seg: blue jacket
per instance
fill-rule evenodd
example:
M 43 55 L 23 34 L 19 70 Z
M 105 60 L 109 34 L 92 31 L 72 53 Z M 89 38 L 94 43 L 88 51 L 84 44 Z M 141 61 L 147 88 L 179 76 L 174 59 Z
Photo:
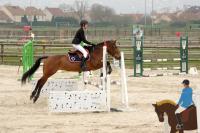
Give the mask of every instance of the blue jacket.
M 192 99 L 193 92 L 192 88 L 185 88 L 182 90 L 182 94 L 181 95 L 178 103 L 179 105 L 180 106 L 184 108 L 188 108 L 190 106 L 194 103 Z

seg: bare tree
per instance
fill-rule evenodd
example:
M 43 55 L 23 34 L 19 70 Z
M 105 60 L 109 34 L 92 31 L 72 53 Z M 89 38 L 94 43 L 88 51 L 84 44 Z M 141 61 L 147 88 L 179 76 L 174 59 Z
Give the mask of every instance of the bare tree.
M 93 4 L 90 11 L 90 16 L 93 22 L 99 22 L 97 23 L 101 22 L 99 23 L 104 22 L 110 22 L 113 16 L 115 16 L 115 12 L 114 9 L 113 9 L 109 7 L 98 4 Z
M 59 5 L 59 8 L 63 10 L 64 12 L 68 12 L 72 11 L 72 6 L 68 4 L 64 3 L 63 3 Z
M 87 11 L 88 7 L 89 7 L 87 2 L 84 0 L 76 0 L 73 5 L 72 9 L 78 17 L 80 19 L 78 20 L 83 20 Z

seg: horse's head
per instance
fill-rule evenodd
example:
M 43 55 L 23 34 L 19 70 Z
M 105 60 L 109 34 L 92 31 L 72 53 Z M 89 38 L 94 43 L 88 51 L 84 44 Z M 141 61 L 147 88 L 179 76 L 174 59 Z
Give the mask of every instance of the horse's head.
M 151 104 L 154 106 L 155 110 L 156 113 L 160 122 L 164 122 L 164 113 L 169 113 L 167 112 L 174 111 L 175 113 L 176 107 L 176 103 L 170 100 L 164 100 L 159 102 L 158 102 L 155 104 Z
M 104 43 L 107 47 L 107 52 L 116 59 L 120 60 L 121 58 L 120 50 L 119 49 L 116 44 L 116 40 L 108 40 L 110 41 L 105 41 Z
M 157 115 L 160 122 L 164 122 L 164 112 L 166 111 L 162 110 L 162 108 L 156 104 L 151 104 L 155 107 L 155 111 Z

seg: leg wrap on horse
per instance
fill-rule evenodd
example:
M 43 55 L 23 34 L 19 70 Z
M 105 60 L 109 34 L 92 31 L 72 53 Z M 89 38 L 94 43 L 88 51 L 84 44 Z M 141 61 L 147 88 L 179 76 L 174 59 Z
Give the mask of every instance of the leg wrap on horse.
M 176 113 L 177 124 L 178 123 L 176 128 L 178 129 L 176 130 L 182 130 L 183 128 L 183 123 L 182 122 L 180 113 Z

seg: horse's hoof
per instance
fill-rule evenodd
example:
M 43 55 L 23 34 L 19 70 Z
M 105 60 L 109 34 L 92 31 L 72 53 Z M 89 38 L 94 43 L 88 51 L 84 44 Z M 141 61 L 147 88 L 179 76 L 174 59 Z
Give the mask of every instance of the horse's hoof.
M 34 105 L 37 100 L 35 99 L 34 99 L 33 102 Z
M 30 98 L 31 101 L 33 99 L 33 95 L 31 95 Z
M 34 97 L 33 99 L 33 103 L 37 103 L 36 102 L 38 98 L 39 97 Z

